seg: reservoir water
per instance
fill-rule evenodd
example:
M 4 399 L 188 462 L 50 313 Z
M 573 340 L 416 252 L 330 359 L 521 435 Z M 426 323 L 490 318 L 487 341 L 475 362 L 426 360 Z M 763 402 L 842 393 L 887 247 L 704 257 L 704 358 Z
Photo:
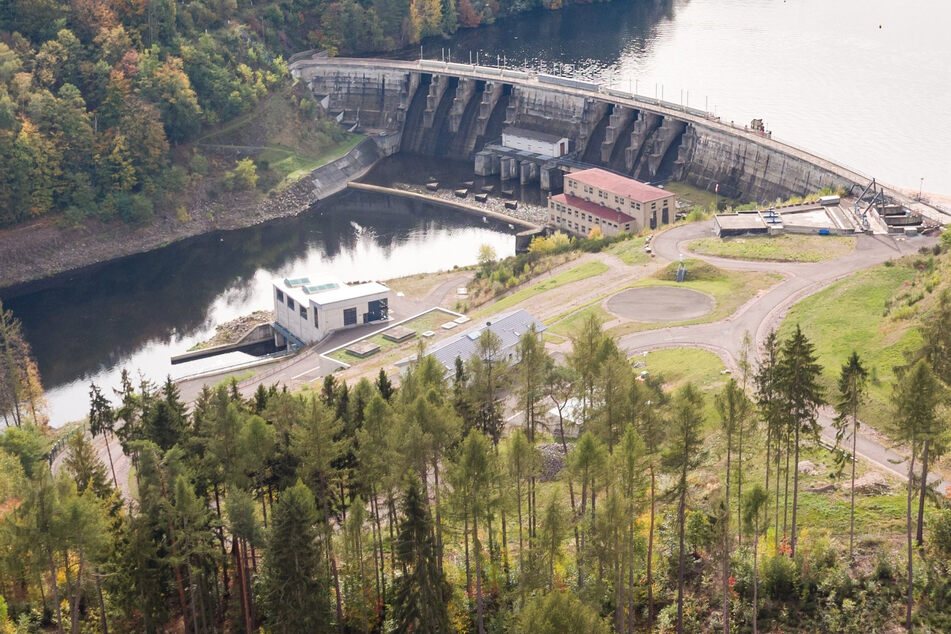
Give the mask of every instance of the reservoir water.
M 425 57 L 437 59 L 450 48 L 455 62 L 474 58 L 599 79 L 613 86 L 716 112 L 722 119 L 743 124 L 762 117 L 777 139 L 792 142 L 889 183 L 915 190 L 923 183 L 925 190 L 951 194 L 951 115 L 951 5 L 938 0 L 617 0 L 611 3 L 574 6 L 558 11 L 539 11 L 423 44 Z M 503 230 L 453 221 L 442 212 L 394 215 L 334 199 L 312 213 L 243 230 L 208 235 L 24 288 L 0 293 L 24 324 L 45 383 L 53 425 L 84 416 L 90 380 L 111 387 L 124 366 L 158 381 L 171 371 L 169 357 L 210 336 L 216 324 L 270 305 L 269 279 L 303 271 L 328 271 L 346 280 L 380 279 L 474 263 L 479 244 L 491 243 L 499 254 L 514 253 L 514 237 Z M 419 47 L 401 52 L 402 57 L 418 57 Z
M 480 28 L 461 30 L 450 40 L 429 40 L 423 45 L 426 58 L 437 59 L 450 50 L 454 61 L 480 60 L 598 79 L 616 87 L 714 112 L 724 120 L 748 125 L 753 118 L 763 118 L 773 137 L 805 148 L 890 184 L 917 191 L 923 182 L 924 190 L 951 195 L 951 5 L 943 0 L 615 0 L 611 3 L 574 5 L 558 11 L 540 11 Z M 412 59 L 420 55 L 418 47 L 401 54 Z
M 51 423 L 55 426 L 84 417 L 88 407 L 88 390 L 91 380 L 106 388 L 116 386 L 123 367 L 157 382 L 195 369 L 193 364 L 171 367 L 170 357 L 213 335 L 215 325 L 272 305 L 271 279 L 307 273 L 330 273 L 345 281 L 380 280 L 476 263 L 479 245 L 488 243 L 502 256 L 515 253 L 515 237 L 503 227 L 478 224 L 434 208 L 416 209 L 411 215 L 350 204 L 347 197 L 337 197 L 300 216 L 233 231 L 210 234 L 22 288 L 0 291 L 5 308 L 11 309 L 22 322 L 36 358 L 46 392 Z M 232 364 L 250 358 L 235 352 L 228 359 Z

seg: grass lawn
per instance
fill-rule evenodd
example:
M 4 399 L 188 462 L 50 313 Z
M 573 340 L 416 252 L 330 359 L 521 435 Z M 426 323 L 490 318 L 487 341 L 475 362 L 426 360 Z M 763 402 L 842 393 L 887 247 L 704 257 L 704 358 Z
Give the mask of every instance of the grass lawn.
M 349 134 L 344 140 L 329 147 L 321 153 L 313 156 L 300 153 L 291 148 L 280 146 L 268 146 L 257 156 L 258 160 L 267 162 L 269 166 L 281 175 L 282 180 L 275 186 L 274 190 L 280 190 L 299 180 L 313 170 L 344 155 L 364 139 L 363 135 Z
M 895 379 L 893 367 L 907 362 L 905 355 L 921 344 L 919 331 L 906 320 L 896 320 L 884 317 L 885 304 L 915 278 L 915 271 L 909 267 L 897 265 L 878 267 L 853 275 L 796 304 L 789 312 L 779 331 L 780 337 L 788 337 L 797 323 L 816 348 L 820 363 L 823 367 L 823 379 L 827 399 L 834 399 L 837 378 L 843 365 L 853 350 L 858 352 L 870 373 L 868 402 L 860 412 L 861 419 L 880 431 L 890 416 L 891 389 Z
M 559 320 L 560 316 L 555 318 L 553 325 L 549 328 L 548 332 L 569 337 L 575 334 L 583 322 L 589 315 L 594 314 L 600 319 L 602 323 L 615 319 L 615 316 L 602 307 L 599 301 L 573 313 L 564 318 Z
M 781 235 L 779 236 L 751 236 L 722 239 L 716 238 L 704 238 L 690 243 L 687 248 L 699 254 L 746 260 L 759 260 L 793 262 L 816 262 L 838 258 L 846 255 L 854 250 L 856 241 L 854 237 L 840 236 L 794 235 Z
M 564 285 L 578 281 L 604 273 L 609 268 L 606 264 L 596 261 L 591 261 L 572 268 L 542 281 L 521 289 L 496 301 L 490 302 L 473 315 L 473 319 L 488 314 L 497 313 L 509 309 L 517 304 L 541 293 L 549 291 Z
M 379 345 L 380 350 L 369 357 L 363 358 L 351 354 L 343 348 L 327 356 L 333 359 L 352 365 L 369 360 L 375 360 L 393 349 L 414 347 L 421 333 L 428 330 L 433 330 L 437 332 L 442 332 L 440 325 L 452 320 L 454 316 L 439 309 L 435 309 L 401 325 L 417 331 L 415 336 L 403 342 L 394 342 L 384 338 L 382 333 L 375 334 L 367 339 L 371 342 Z M 450 332 L 454 333 L 467 328 L 470 324 L 463 324 L 458 326 Z
M 671 181 L 664 185 L 664 189 L 673 193 L 681 200 L 703 207 L 707 210 L 712 210 L 717 200 L 716 192 L 701 189 L 683 182 Z M 719 205 L 723 207 L 731 205 L 735 206 L 740 201 L 719 196 Z
M 646 263 L 650 260 L 650 256 L 644 251 L 644 247 L 646 238 L 642 237 L 635 237 L 610 245 L 604 252 L 617 257 L 625 263 L 632 266 L 639 265 Z
M 696 290 L 712 296 L 715 300 L 715 308 L 707 315 L 690 321 L 665 323 L 627 322 L 609 329 L 608 334 L 616 337 L 635 332 L 660 328 L 675 324 L 681 325 L 710 322 L 726 318 L 757 294 L 775 285 L 782 279 L 781 275 L 770 273 L 735 271 L 726 271 L 695 259 L 686 259 L 687 272 L 687 281 L 677 284 L 674 280 L 679 263 L 673 263 L 649 277 L 632 285 L 632 287 L 653 286 L 675 286 Z
M 646 356 L 638 355 L 632 360 L 645 362 L 647 368 L 638 368 L 638 372 L 645 369 L 653 375 L 663 377 L 666 389 L 673 390 L 691 381 L 696 386 L 706 390 L 718 388 L 729 378 L 720 373 L 725 367 L 720 358 L 712 352 L 697 348 L 684 347 L 651 351 Z

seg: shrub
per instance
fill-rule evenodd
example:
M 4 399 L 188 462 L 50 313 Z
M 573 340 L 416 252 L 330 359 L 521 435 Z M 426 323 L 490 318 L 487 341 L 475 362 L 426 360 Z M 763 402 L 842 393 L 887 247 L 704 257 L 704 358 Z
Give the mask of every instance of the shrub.
M 795 562 L 780 552 L 763 560 L 760 572 L 761 576 L 761 591 L 767 596 L 775 600 L 786 600 L 795 596 L 799 581 L 799 572 Z
M 929 543 L 930 547 L 936 554 L 945 559 L 951 560 L 951 509 L 943 509 L 936 512 L 931 522 L 931 526 Z
M 189 168 L 194 173 L 203 176 L 207 175 L 209 170 L 209 163 L 207 158 L 203 155 L 197 152 L 192 157 L 190 161 Z

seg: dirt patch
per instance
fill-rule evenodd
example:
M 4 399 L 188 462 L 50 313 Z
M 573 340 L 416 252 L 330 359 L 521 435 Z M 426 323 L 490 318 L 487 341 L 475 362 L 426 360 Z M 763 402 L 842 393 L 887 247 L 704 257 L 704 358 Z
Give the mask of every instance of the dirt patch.
M 677 322 L 700 318 L 712 312 L 716 303 L 709 295 L 690 289 L 662 286 L 653 287 L 633 288 L 618 293 L 607 300 L 606 307 L 609 311 L 621 317 L 641 322 Z
M 261 324 L 270 323 L 275 319 L 272 311 L 260 310 L 247 315 L 242 316 L 230 321 L 216 326 L 215 334 L 208 340 L 195 345 L 190 350 L 200 350 L 216 346 L 227 345 L 236 343 L 253 328 Z

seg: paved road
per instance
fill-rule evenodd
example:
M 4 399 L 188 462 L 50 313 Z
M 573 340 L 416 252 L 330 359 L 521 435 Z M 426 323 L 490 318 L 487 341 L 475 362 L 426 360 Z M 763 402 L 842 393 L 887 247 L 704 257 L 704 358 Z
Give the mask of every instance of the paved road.
M 361 326 L 332 334 L 316 346 L 299 354 L 288 360 L 277 363 L 252 377 L 239 382 L 239 392 L 248 397 L 261 384 L 268 386 L 275 384 L 284 385 L 291 389 L 296 389 L 307 382 L 314 382 L 335 369 L 337 365 L 321 359 L 321 354 L 360 337 L 391 327 L 394 323 Z M 391 308 L 394 320 L 401 320 L 442 304 L 444 298 L 458 287 L 465 286 L 474 274 L 470 272 L 463 272 L 448 279 L 420 299 L 395 296 L 391 298 Z M 239 374 L 244 371 L 239 369 L 183 380 L 178 383 L 183 400 L 189 403 L 196 398 L 204 385 L 216 383 L 235 373 Z
M 777 327 L 791 306 L 802 299 L 855 272 L 916 251 L 923 246 L 933 246 L 935 239 L 921 237 L 898 241 L 886 236 L 859 236 L 855 250 L 847 256 L 831 261 L 816 263 L 789 263 L 744 261 L 693 254 L 686 249 L 686 242 L 712 235 L 712 220 L 682 226 L 659 234 L 653 244 L 654 251 L 661 257 L 676 262 L 682 255 L 701 259 L 724 269 L 783 274 L 786 278 L 774 287 L 750 300 L 729 317 L 716 322 L 633 333 L 622 337 L 618 344 L 630 354 L 662 348 L 695 347 L 708 350 L 718 355 L 731 370 L 735 371 L 745 334 L 749 332 L 755 343 L 754 362 L 758 361 L 762 352 L 761 347 L 768 333 Z M 907 472 L 907 464 L 902 455 L 872 435 L 860 433 L 856 440 L 858 454 L 881 468 L 904 479 Z M 832 425 L 833 411 L 824 407 L 819 416 L 823 438 L 830 443 L 834 443 L 835 431 Z M 951 491 L 951 480 L 943 480 L 938 485 L 940 492 Z

